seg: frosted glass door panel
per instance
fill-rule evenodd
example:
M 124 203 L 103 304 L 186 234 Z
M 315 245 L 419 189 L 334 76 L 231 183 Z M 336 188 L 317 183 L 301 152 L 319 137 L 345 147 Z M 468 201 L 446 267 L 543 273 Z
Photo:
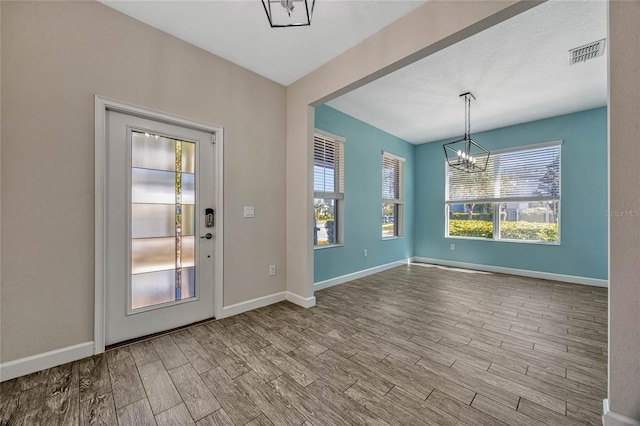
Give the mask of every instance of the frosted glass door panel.
M 181 155 L 182 159 L 182 172 L 187 173 L 192 173 L 192 174 L 196 172 L 195 167 L 195 162 L 196 158 L 195 151 L 195 144 L 187 142 L 182 142 L 182 151 Z
M 167 238 L 131 239 L 131 251 L 132 255 L 131 264 L 131 270 L 132 274 L 136 274 L 176 268 L 176 239 L 172 237 Z
M 176 297 L 175 291 L 176 271 L 172 269 L 170 270 L 153 272 L 149 273 L 135 274 L 131 276 L 131 301 L 132 309 L 137 309 L 145 307 L 174 301 Z
M 192 236 L 188 237 L 182 237 L 182 267 L 191 267 L 195 265 L 195 248 L 194 246 L 195 242 L 195 238 Z
M 171 302 L 195 296 L 195 180 L 196 146 L 192 143 L 133 131 L 132 135 L 131 202 L 131 260 L 132 286 L 131 290 L 132 310 L 167 302 Z
M 136 168 L 132 168 L 131 179 L 132 177 L 131 199 L 132 203 L 147 203 L 170 204 L 174 204 L 176 200 L 176 172 L 170 172 Z
M 137 132 L 132 132 L 132 167 L 162 170 L 169 171 L 175 171 L 175 157 L 176 143 L 174 140 L 163 137 Z
M 181 205 L 182 213 L 182 235 L 186 236 L 190 236 L 195 235 L 195 212 L 194 205 Z
M 190 298 L 195 297 L 195 267 L 191 267 L 187 268 L 182 268 L 182 292 L 181 299 L 186 299 Z
M 162 237 L 175 236 L 176 231 L 175 226 L 175 217 L 176 209 L 174 204 L 132 204 L 131 228 L 132 238 L 139 238 Z M 186 215 L 183 208 L 183 217 L 187 216 Z
M 182 201 L 181 199 L 182 204 L 195 204 L 195 174 L 182 173 Z

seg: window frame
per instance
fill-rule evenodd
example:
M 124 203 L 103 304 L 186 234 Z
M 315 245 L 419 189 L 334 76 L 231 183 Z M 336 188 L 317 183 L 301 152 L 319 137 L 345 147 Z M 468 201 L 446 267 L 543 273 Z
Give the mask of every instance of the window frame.
M 539 149 L 549 147 L 558 147 L 558 169 L 559 173 L 558 184 L 558 193 L 557 197 L 551 196 L 529 197 L 516 197 L 480 198 L 461 201 L 452 201 L 448 200 L 449 192 L 449 181 L 447 171 L 448 164 L 445 160 L 445 199 L 444 204 L 445 222 L 444 237 L 447 239 L 457 239 L 481 241 L 490 241 L 506 243 L 532 244 L 557 246 L 561 245 L 561 214 L 562 196 L 561 192 L 562 170 L 562 146 L 565 140 L 554 140 L 552 141 L 497 150 L 491 152 L 491 156 L 502 154 Z M 502 203 L 515 202 L 543 202 L 546 201 L 557 201 L 558 235 L 557 241 L 527 240 L 501 238 L 500 219 L 500 206 Z M 491 204 L 492 208 L 492 217 L 493 237 L 491 238 L 449 235 L 450 206 L 461 204 Z M 494 193 L 496 182 L 494 175 Z
M 341 150 L 342 158 L 338 157 L 338 164 L 333 166 L 337 168 L 337 176 L 339 180 L 337 184 L 337 191 L 331 192 L 315 191 L 315 173 L 313 178 L 314 192 L 313 200 L 320 199 L 330 199 L 335 201 L 335 210 L 334 217 L 336 236 L 336 242 L 329 244 L 324 244 L 320 245 L 314 242 L 314 250 L 319 249 L 323 249 L 344 246 L 344 214 L 345 186 L 344 171 L 346 167 L 345 161 L 346 141 L 345 137 L 339 136 L 320 129 L 315 128 L 313 136 L 313 159 L 312 168 L 315 168 L 315 150 L 316 136 L 326 139 L 332 140 L 337 144 L 342 144 Z M 315 228 L 314 231 L 313 229 L 315 242 Z M 314 212 L 314 220 L 315 218 L 315 210 Z M 315 227 L 315 219 L 314 221 L 314 229 Z M 339 191 L 342 187 L 342 192 Z
M 381 214 L 384 204 L 394 204 L 394 236 L 385 236 L 382 233 L 382 226 L 381 229 L 381 237 L 383 241 L 396 239 L 404 237 L 404 208 L 405 176 L 406 160 L 405 158 L 389 152 L 382 150 L 381 163 L 382 180 L 380 185 L 382 186 L 381 193 Z M 399 169 L 398 174 L 398 198 L 386 198 L 385 195 L 384 185 L 382 183 L 384 180 L 384 175 L 385 157 L 389 158 L 392 161 L 397 161 Z

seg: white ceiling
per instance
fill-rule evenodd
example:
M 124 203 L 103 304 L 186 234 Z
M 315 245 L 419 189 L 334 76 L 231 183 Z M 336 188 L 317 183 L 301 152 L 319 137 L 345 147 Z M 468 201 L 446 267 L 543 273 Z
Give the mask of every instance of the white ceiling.
M 270 28 L 261 0 L 239 0 L 173 1 L 155 0 L 143 1 L 99 0 L 106 5 L 187 42 L 226 59 L 283 85 L 289 85 L 365 39 L 425 2 L 425 0 L 387 0 L 383 1 L 363 0 L 316 0 L 311 26 L 292 28 Z
M 551 0 L 513 18 L 329 102 L 330 106 L 412 143 L 423 143 L 461 135 L 464 131 L 464 105 L 457 95 L 470 91 L 476 96 L 471 112 L 472 133 L 607 105 L 607 46 L 604 56 L 573 66 L 568 66 L 568 50 L 607 37 L 607 7 L 605 0 Z M 312 71 L 422 4 L 425 0 L 317 0 L 311 26 L 294 28 L 270 28 L 260 0 L 143 1 L 100 0 L 104 4 L 201 48 L 284 85 L 288 85 Z
M 329 102 L 330 106 L 412 143 L 423 143 L 462 135 L 464 131 L 464 104 L 457 95 L 470 91 L 477 97 L 471 106 L 471 129 L 472 133 L 607 105 L 607 45 L 604 56 L 572 66 L 568 65 L 568 50 L 607 37 L 607 7 L 605 1 L 549 1 L 439 52 Z

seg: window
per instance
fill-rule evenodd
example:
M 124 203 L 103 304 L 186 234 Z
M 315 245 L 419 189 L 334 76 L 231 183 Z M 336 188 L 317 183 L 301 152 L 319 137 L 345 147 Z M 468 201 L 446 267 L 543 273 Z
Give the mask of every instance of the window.
M 344 148 L 345 140 L 338 137 L 316 132 L 314 136 L 314 239 L 314 246 L 318 247 L 343 243 L 342 230 L 343 206 L 344 194 Z
M 560 240 L 560 167 L 561 141 L 528 146 L 515 149 L 492 152 L 485 173 L 467 173 L 445 166 L 446 182 L 445 186 L 446 198 L 447 237 L 461 237 L 558 244 Z
M 399 157 L 383 151 L 382 156 L 382 237 L 387 238 L 400 237 L 403 233 L 403 216 L 404 194 L 404 158 Z

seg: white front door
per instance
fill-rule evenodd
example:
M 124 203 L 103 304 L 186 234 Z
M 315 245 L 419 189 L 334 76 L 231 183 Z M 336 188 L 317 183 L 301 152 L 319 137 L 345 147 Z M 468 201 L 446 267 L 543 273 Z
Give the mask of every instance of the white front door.
M 181 326 L 213 316 L 214 250 L 215 227 L 214 184 L 214 155 L 213 134 L 113 111 L 106 111 L 106 188 L 105 329 L 105 341 L 107 345 Z

